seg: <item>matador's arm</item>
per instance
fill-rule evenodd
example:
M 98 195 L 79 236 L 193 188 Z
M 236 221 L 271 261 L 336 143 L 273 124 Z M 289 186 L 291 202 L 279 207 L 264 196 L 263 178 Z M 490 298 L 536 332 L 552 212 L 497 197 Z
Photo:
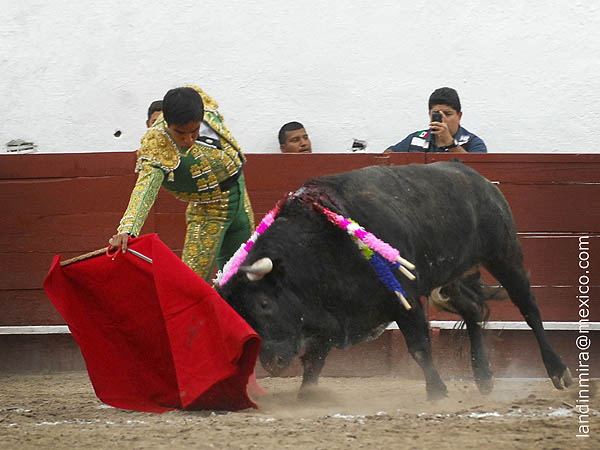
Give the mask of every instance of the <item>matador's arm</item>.
M 165 176 L 163 171 L 147 162 L 142 162 L 137 181 L 132 192 L 129 203 L 118 228 L 116 233 L 127 233 L 138 236 L 151 208 L 154 203 L 161 185 Z

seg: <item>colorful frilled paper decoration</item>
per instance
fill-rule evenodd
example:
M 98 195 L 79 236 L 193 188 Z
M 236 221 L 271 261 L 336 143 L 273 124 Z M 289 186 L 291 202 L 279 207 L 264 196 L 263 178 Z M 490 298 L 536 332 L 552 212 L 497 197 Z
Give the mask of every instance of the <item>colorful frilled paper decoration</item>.
M 391 269 L 397 269 L 405 276 L 411 280 L 415 280 L 415 276 L 407 269 L 414 270 L 414 265 L 400 256 L 399 251 L 394 248 L 371 233 L 367 231 L 354 221 L 336 213 L 314 201 L 313 205 L 316 209 L 324 214 L 331 223 L 346 231 L 357 243 L 366 258 L 372 266 L 380 279 L 388 289 L 396 294 L 403 305 L 408 310 L 412 309 L 406 298 L 406 294 L 400 283 L 393 274 Z
M 238 249 L 225 265 L 222 271 L 218 271 L 216 278 L 213 280 L 216 285 L 221 286 L 225 284 L 237 271 L 246 258 L 250 250 L 258 238 L 265 230 L 271 226 L 279 212 L 281 206 L 287 198 L 287 197 L 281 201 L 265 216 L 248 241 L 240 246 Z
M 343 229 L 354 239 L 365 257 L 373 267 L 380 279 L 389 290 L 394 292 L 407 310 L 412 309 L 406 298 L 406 294 L 400 283 L 393 274 L 392 269 L 398 270 L 410 280 L 415 280 L 415 276 L 409 271 L 416 269 L 413 264 L 400 256 L 399 251 L 366 230 L 353 220 L 345 217 L 334 212 L 318 203 L 314 202 L 313 207 L 324 214 L 331 223 Z M 213 282 L 220 287 L 225 284 L 237 271 L 246 258 L 250 250 L 260 235 L 264 233 L 273 223 L 279 212 L 281 206 L 288 199 L 287 195 L 266 215 L 248 241 L 240 246 L 221 271 L 219 271 Z

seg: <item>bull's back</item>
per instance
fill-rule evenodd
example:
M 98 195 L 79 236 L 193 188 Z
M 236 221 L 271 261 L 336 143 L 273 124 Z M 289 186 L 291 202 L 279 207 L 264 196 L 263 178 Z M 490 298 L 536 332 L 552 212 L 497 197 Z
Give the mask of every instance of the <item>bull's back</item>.
M 426 165 L 388 166 L 375 166 L 314 180 L 321 184 L 320 190 L 330 193 L 342 213 L 355 220 L 369 231 L 392 245 L 422 268 L 428 268 L 430 280 L 424 279 L 425 284 L 443 282 L 446 277 L 454 276 L 454 265 L 459 272 L 462 266 L 469 267 L 482 261 L 490 251 L 490 243 L 496 240 L 492 237 L 514 234 L 514 223 L 507 204 L 502 195 L 496 187 L 472 169 L 458 162 L 441 162 Z
M 474 170 L 458 162 L 439 162 L 430 164 L 414 164 L 403 166 L 372 166 L 357 170 L 336 175 L 323 177 L 315 180 L 324 185 L 324 191 L 333 191 L 349 210 L 354 210 L 360 215 L 361 210 L 380 215 L 388 211 L 400 216 L 415 215 L 430 215 L 443 223 L 445 219 L 451 220 L 455 215 L 463 219 L 472 215 L 473 210 L 505 210 L 507 205 L 498 189 Z

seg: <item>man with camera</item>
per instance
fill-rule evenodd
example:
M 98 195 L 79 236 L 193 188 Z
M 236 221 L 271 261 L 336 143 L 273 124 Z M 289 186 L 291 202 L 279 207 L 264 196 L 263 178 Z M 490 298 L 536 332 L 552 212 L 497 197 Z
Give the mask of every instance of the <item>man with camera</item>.
M 429 129 L 414 132 L 395 145 L 388 148 L 385 152 L 427 152 L 472 153 L 487 153 L 487 148 L 482 139 L 459 125 L 462 115 L 460 101 L 456 90 L 448 87 L 442 87 L 434 91 L 429 98 L 429 110 L 430 120 Z

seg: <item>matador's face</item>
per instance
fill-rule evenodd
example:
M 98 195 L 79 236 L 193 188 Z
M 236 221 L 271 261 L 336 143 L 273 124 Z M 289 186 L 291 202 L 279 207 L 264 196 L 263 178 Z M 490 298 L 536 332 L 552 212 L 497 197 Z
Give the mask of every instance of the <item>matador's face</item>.
M 200 127 L 201 121 L 195 122 L 189 122 L 183 125 L 168 125 L 168 130 L 170 135 L 178 146 L 186 150 L 190 148 L 194 143 L 198 136 Z

